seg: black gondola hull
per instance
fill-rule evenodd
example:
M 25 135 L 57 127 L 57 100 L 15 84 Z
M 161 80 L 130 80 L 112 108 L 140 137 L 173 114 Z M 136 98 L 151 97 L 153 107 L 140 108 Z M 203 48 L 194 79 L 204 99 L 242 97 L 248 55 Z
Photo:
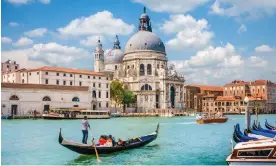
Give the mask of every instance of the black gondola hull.
M 126 144 L 128 145 L 122 146 L 115 146 L 111 147 L 97 146 L 96 147 L 98 154 L 108 154 L 125 150 L 137 148 L 144 146 L 150 143 L 156 139 L 157 138 L 159 125 L 158 125 L 157 129 L 154 133 L 144 136 L 138 138 L 142 141 Z M 61 132 L 60 130 L 59 139 L 59 143 L 63 146 L 75 152 L 80 154 L 91 155 L 95 154 L 95 151 L 94 146 L 86 144 L 75 143 L 75 142 L 65 140 L 62 136 Z
M 267 121 L 266 119 L 265 124 L 266 128 L 270 130 L 276 130 L 276 128 L 271 125 L 267 122 Z

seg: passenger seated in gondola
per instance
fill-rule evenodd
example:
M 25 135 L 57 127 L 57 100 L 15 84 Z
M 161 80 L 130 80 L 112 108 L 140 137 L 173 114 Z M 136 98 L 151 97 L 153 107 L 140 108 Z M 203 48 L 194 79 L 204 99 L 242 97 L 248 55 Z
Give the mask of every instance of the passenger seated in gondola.
M 111 135 L 107 136 L 112 139 L 112 143 L 114 147 L 116 143 L 115 141 L 115 138 Z
M 117 146 L 125 146 L 126 142 L 125 144 L 125 141 L 122 141 L 119 137 L 117 144 Z
M 98 145 L 103 146 L 104 146 L 107 141 L 106 140 L 104 137 L 105 136 L 101 136 L 98 142 Z
M 106 140 L 108 141 L 103 145 L 106 147 L 112 147 L 113 146 L 112 139 L 110 137 Z

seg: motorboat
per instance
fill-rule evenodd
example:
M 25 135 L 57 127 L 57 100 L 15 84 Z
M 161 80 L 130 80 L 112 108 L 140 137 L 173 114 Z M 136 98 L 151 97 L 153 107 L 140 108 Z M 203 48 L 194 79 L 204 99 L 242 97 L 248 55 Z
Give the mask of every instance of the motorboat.
M 231 154 L 227 157 L 226 161 L 230 166 L 239 165 L 276 165 L 276 140 L 274 139 L 267 139 L 265 140 L 261 140 L 245 142 L 238 143 L 233 149 Z

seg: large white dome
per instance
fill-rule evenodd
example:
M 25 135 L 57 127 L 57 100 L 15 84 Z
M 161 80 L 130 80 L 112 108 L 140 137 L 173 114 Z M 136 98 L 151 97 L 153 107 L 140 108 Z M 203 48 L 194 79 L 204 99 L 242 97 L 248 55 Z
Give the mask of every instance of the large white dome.
M 140 30 L 129 39 L 126 45 L 125 53 L 128 53 L 136 51 L 153 51 L 160 52 L 166 54 L 165 47 L 163 43 L 159 37 L 153 33 L 149 31 L 142 31 Z

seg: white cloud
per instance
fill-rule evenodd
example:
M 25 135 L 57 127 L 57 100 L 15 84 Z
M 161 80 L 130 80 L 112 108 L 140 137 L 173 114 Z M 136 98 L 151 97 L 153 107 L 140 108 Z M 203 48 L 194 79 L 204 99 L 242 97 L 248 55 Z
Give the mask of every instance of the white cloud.
M 32 1 L 33 0 L 7 0 L 7 2 L 15 5 L 19 5 L 26 4 Z
M 80 41 L 80 44 L 84 46 L 91 47 L 95 47 L 97 45 L 99 37 L 102 44 L 104 41 L 104 37 L 102 36 L 89 36 L 85 39 Z
M 38 28 L 24 33 L 26 36 L 31 37 L 43 37 L 44 35 L 48 30 L 45 28 Z
M 188 83 L 206 84 L 213 85 L 223 85 L 236 79 L 247 80 L 266 79 L 271 81 L 276 82 L 276 71 L 275 67 L 276 63 L 276 59 L 275 52 L 266 53 L 266 55 L 264 56 L 253 55 L 249 57 L 245 57 L 238 54 L 235 47 L 232 44 L 228 43 L 224 46 L 216 47 L 210 46 L 197 52 L 194 56 L 192 56 L 187 60 L 179 61 L 170 61 L 169 63 L 175 64 L 176 69 L 179 73 L 183 73 Z
M 33 59 L 44 62 L 51 65 L 67 65 L 73 62 L 78 59 L 80 59 L 84 57 L 91 55 L 90 54 L 88 51 L 81 48 L 72 47 L 60 45 L 56 43 L 50 43 L 46 44 L 36 44 L 33 46 L 29 55 L 30 58 Z
M 196 20 L 191 16 L 189 15 L 186 16 L 182 14 L 178 14 L 180 15 L 174 15 L 170 16 L 170 20 L 166 20 L 164 24 L 162 25 L 161 26 L 161 30 L 165 32 L 166 34 L 177 33 L 175 37 L 175 38 L 169 40 L 166 44 L 169 49 L 184 51 L 188 49 L 196 49 L 205 47 L 209 44 L 212 37 L 214 36 L 213 33 L 208 31 L 209 27 L 207 20 L 204 19 Z
M 11 27 L 15 27 L 19 26 L 19 23 L 15 22 L 9 22 L 9 26 Z
M 209 1 L 210 0 L 133 0 L 133 2 L 141 3 L 141 4 L 145 5 L 152 10 L 157 12 L 161 12 L 178 13 L 182 13 L 193 10 L 195 8 L 198 6 L 202 5 Z
M 236 53 L 236 48 L 232 44 L 228 43 L 224 46 L 220 47 L 216 47 L 210 46 L 202 50 L 198 51 L 195 55 L 190 57 L 190 59 L 182 61 L 172 61 L 175 65 L 178 72 L 183 73 L 189 83 L 212 84 L 218 84 L 232 79 L 241 77 L 242 72 L 244 64 L 244 61 L 240 55 Z
M 270 52 L 274 51 L 274 49 L 267 45 L 262 45 L 255 48 L 256 53 L 257 52 Z
M 239 29 L 238 28 L 238 33 L 240 33 L 240 34 L 247 31 L 247 27 L 243 24 L 242 23 Z
M 251 56 L 250 58 L 249 56 L 249 66 L 252 67 L 258 68 L 262 68 L 268 65 L 268 62 L 265 60 L 259 57 L 255 56 Z
M 41 3 L 46 4 L 50 4 L 51 2 L 51 0 L 39 0 Z
M 5 44 L 8 44 L 12 42 L 12 39 L 7 37 L 1 37 L 1 42 Z
M 2 61 L 10 60 L 14 60 L 19 63 L 20 63 L 20 68 L 33 68 L 40 67 L 46 65 L 45 63 L 31 60 L 28 57 L 31 51 L 31 49 L 20 49 L 20 50 L 2 51 L 1 53 L 1 57 Z
M 125 23 L 122 19 L 114 18 L 112 13 L 108 11 L 102 11 L 88 17 L 83 17 L 72 20 L 67 26 L 58 29 L 58 33 L 59 32 L 63 35 L 77 36 L 86 35 L 106 35 L 113 36 L 117 34 L 124 35 L 128 35 L 133 32 L 134 26 L 135 25 L 132 25 Z
M 235 48 L 232 44 L 228 43 L 223 47 L 214 47 L 210 46 L 207 48 L 197 52 L 195 56 L 191 56 L 190 61 L 189 59 L 188 64 L 191 66 L 196 66 L 198 67 L 203 66 L 201 67 L 208 66 L 214 66 L 214 65 L 218 67 L 235 67 L 239 66 L 243 64 L 243 61 L 241 60 L 241 56 L 236 53 L 236 49 Z
M 8 3 L 15 5 L 25 5 L 34 1 L 35 0 L 7 0 Z M 51 0 L 36 0 L 43 4 L 50 4 Z
M 31 47 L 32 48 L 7 51 L 2 51 L 2 60 L 5 60 L 10 59 L 15 60 L 20 63 L 21 67 L 31 68 L 38 67 L 44 65 L 58 66 L 67 67 L 72 67 L 72 63 L 76 61 L 85 57 L 91 56 L 91 55 L 87 50 L 80 48 L 72 47 L 68 46 L 60 45 L 56 43 L 48 43 L 46 44 L 36 44 Z
M 33 40 L 30 39 L 26 37 L 21 37 L 19 40 L 12 44 L 17 47 L 22 47 L 26 46 L 31 45 L 34 43 Z
M 235 17 L 238 16 L 244 16 L 254 18 L 258 18 L 266 15 L 270 15 L 275 14 L 276 10 L 276 1 L 274 0 L 264 0 L 266 1 L 257 0 L 216 0 L 211 7 L 211 13 L 222 15 Z

